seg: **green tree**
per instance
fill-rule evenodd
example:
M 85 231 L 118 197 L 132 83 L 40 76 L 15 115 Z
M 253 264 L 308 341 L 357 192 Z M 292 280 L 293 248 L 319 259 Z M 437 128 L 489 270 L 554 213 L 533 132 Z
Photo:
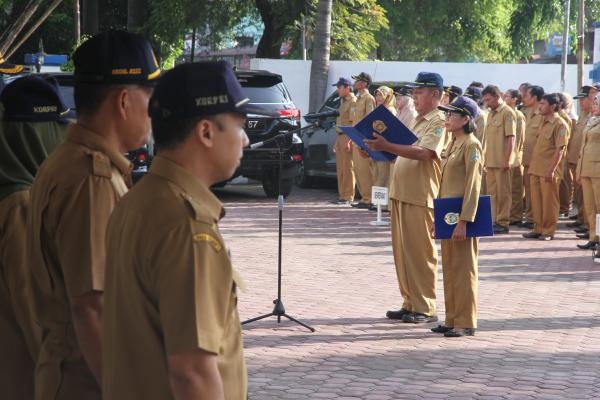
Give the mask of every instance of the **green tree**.
M 313 60 L 311 64 L 310 81 L 310 88 L 309 111 L 314 112 L 320 104 L 326 93 L 326 87 L 328 75 L 330 54 L 331 29 L 332 9 L 333 0 L 319 0 L 317 16 L 318 15 L 315 32 L 315 43 L 313 51 Z

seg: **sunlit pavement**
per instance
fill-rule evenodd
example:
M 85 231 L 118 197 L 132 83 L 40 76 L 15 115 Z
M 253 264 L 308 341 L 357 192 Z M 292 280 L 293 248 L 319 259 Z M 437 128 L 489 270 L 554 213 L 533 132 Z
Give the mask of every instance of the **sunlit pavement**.
M 250 399 L 530 399 L 600 399 L 600 264 L 593 263 L 590 251 L 579 250 L 574 246 L 580 242 L 562 219 L 555 240 L 548 242 L 522 239 L 523 229 L 511 229 L 510 234 L 480 240 L 479 330 L 473 338 L 445 338 L 428 330 L 437 324 L 413 325 L 385 319 L 386 310 L 399 308 L 400 300 L 393 263 L 389 227 L 375 227 L 368 223 L 376 218 L 376 212 L 329 204 L 336 197 L 334 189 L 326 188 L 309 190 L 296 188 L 286 201 L 283 226 L 282 299 L 288 314 L 316 328 L 314 333 L 284 318 L 270 317 L 244 326 L 245 353 L 249 372 Z M 216 192 L 228 209 L 220 228 L 231 250 L 234 264 L 244 277 L 248 288 L 240 294 L 239 307 L 241 320 L 272 312 L 277 292 L 277 242 L 278 214 L 276 201 L 266 198 L 257 184 L 234 185 Z M 440 323 L 444 316 L 443 290 L 440 272 L 437 291 Z

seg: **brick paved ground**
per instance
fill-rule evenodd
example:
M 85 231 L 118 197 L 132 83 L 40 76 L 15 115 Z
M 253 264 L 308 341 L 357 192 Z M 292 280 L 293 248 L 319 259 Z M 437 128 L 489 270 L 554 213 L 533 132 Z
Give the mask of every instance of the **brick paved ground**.
M 376 213 L 328 204 L 335 196 L 335 190 L 297 190 L 288 198 L 284 214 L 283 268 L 283 301 L 289 314 L 316 328 L 315 334 L 293 323 L 272 317 L 244 326 L 244 338 L 249 374 L 250 399 L 460 399 L 600 399 L 600 264 L 592 263 L 591 252 L 576 249 L 574 244 L 579 243 L 561 221 L 556 239 L 550 243 L 521 239 L 522 229 L 513 229 L 511 234 L 480 240 L 479 330 L 474 338 L 446 338 L 429 332 L 430 325 L 412 325 L 386 320 L 385 311 L 400 305 L 392 257 L 389 228 L 369 226 Z M 277 247 L 277 209 L 272 200 L 266 199 L 257 185 L 241 185 L 217 191 L 229 211 L 222 224 L 222 231 L 231 248 L 235 267 L 245 276 L 248 290 L 240 295 L 239 309 L 242 320 L 270 312 L 276 295 Z M 440 273 L 438 289 L 439 317 L 443 321 L 443 294 Z

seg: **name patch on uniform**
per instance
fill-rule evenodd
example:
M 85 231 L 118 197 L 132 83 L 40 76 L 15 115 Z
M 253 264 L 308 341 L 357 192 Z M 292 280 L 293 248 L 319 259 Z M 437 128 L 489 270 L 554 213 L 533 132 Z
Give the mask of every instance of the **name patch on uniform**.
M 214 237 L 211 235 L 207 233 L 197 233 L 193 235 L 193 240 L 197 242 L 206 242 L 210 244 L 217 252 L 221 251 L 222 247 L 221 243 Z
M 471 154 L 471 160 L 473 161 L 477 161 L 479 158 L 479 152 L 478 154 L 477 150 L 473 150 Z
M 561 136 L 565 136 L 566 134 L 566 128 L 562 127 L 561 129 L 560 127 L 559 134 Z
M 459 219 L 459 214 L 457 213 L 447 213 L 446 215 L 445 213 L 444 219 L 445 223 L 449 225 L 455 225 L 458 223 Z
M 443 132 L 443 129 L 440 127 L 438 127 L 434 129 L 434 134 L 437 136 L 441 136 Z

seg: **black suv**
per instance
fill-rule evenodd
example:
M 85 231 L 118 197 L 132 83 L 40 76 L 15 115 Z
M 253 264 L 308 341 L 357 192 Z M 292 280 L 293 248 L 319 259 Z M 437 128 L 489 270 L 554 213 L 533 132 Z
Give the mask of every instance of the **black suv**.
M 313 119 L 307 114 L 304 119 L 308 122 L 316 125 L 303 130 L 301 137 L 303 144 L 302 160 L 296 180 L 296 183 L 301 187 L 311 187 L 317 178 L 337 179 L 336 170 L 336 161 L 333 149 L 337 136 L 335 125 L 336 117 L 329 117 L 318 119 Z M 318 111 L 320 113 L 339 109 L 340 99 L 335 90 L 326 100 Z M 374 82 L 369 87 L 370 93 L 374 95 L 375 90 L 381 86 L 387 86 L 393 88 L 403 85 L 406 82 Z
M 302 155 L 302 143 L 299 137 L 291 131 L 300 128 L 300 111 L 294 104 L 281 76 L 267 71 L 255 70 L 236 70 L 236 75 L 243 89 L 251 104 L 276 112 L 280 117 L 271 117 L 248 114 L 245 129 L 251 144 L 265 142 L 264 146 L 254 149 L 246 148 L 240 166 L 232 178 L 242 175 L 248 178 L 261 181 L 264 191 L 268 197 L 276 197 L 278 193 L 280 147 L 282 151 L 282 159 L 281 194 L 286 196 L 291 192 L 293 183 L 297 174 Z M 290 132 L 279 140 L 267 141 L 285 132 Z

